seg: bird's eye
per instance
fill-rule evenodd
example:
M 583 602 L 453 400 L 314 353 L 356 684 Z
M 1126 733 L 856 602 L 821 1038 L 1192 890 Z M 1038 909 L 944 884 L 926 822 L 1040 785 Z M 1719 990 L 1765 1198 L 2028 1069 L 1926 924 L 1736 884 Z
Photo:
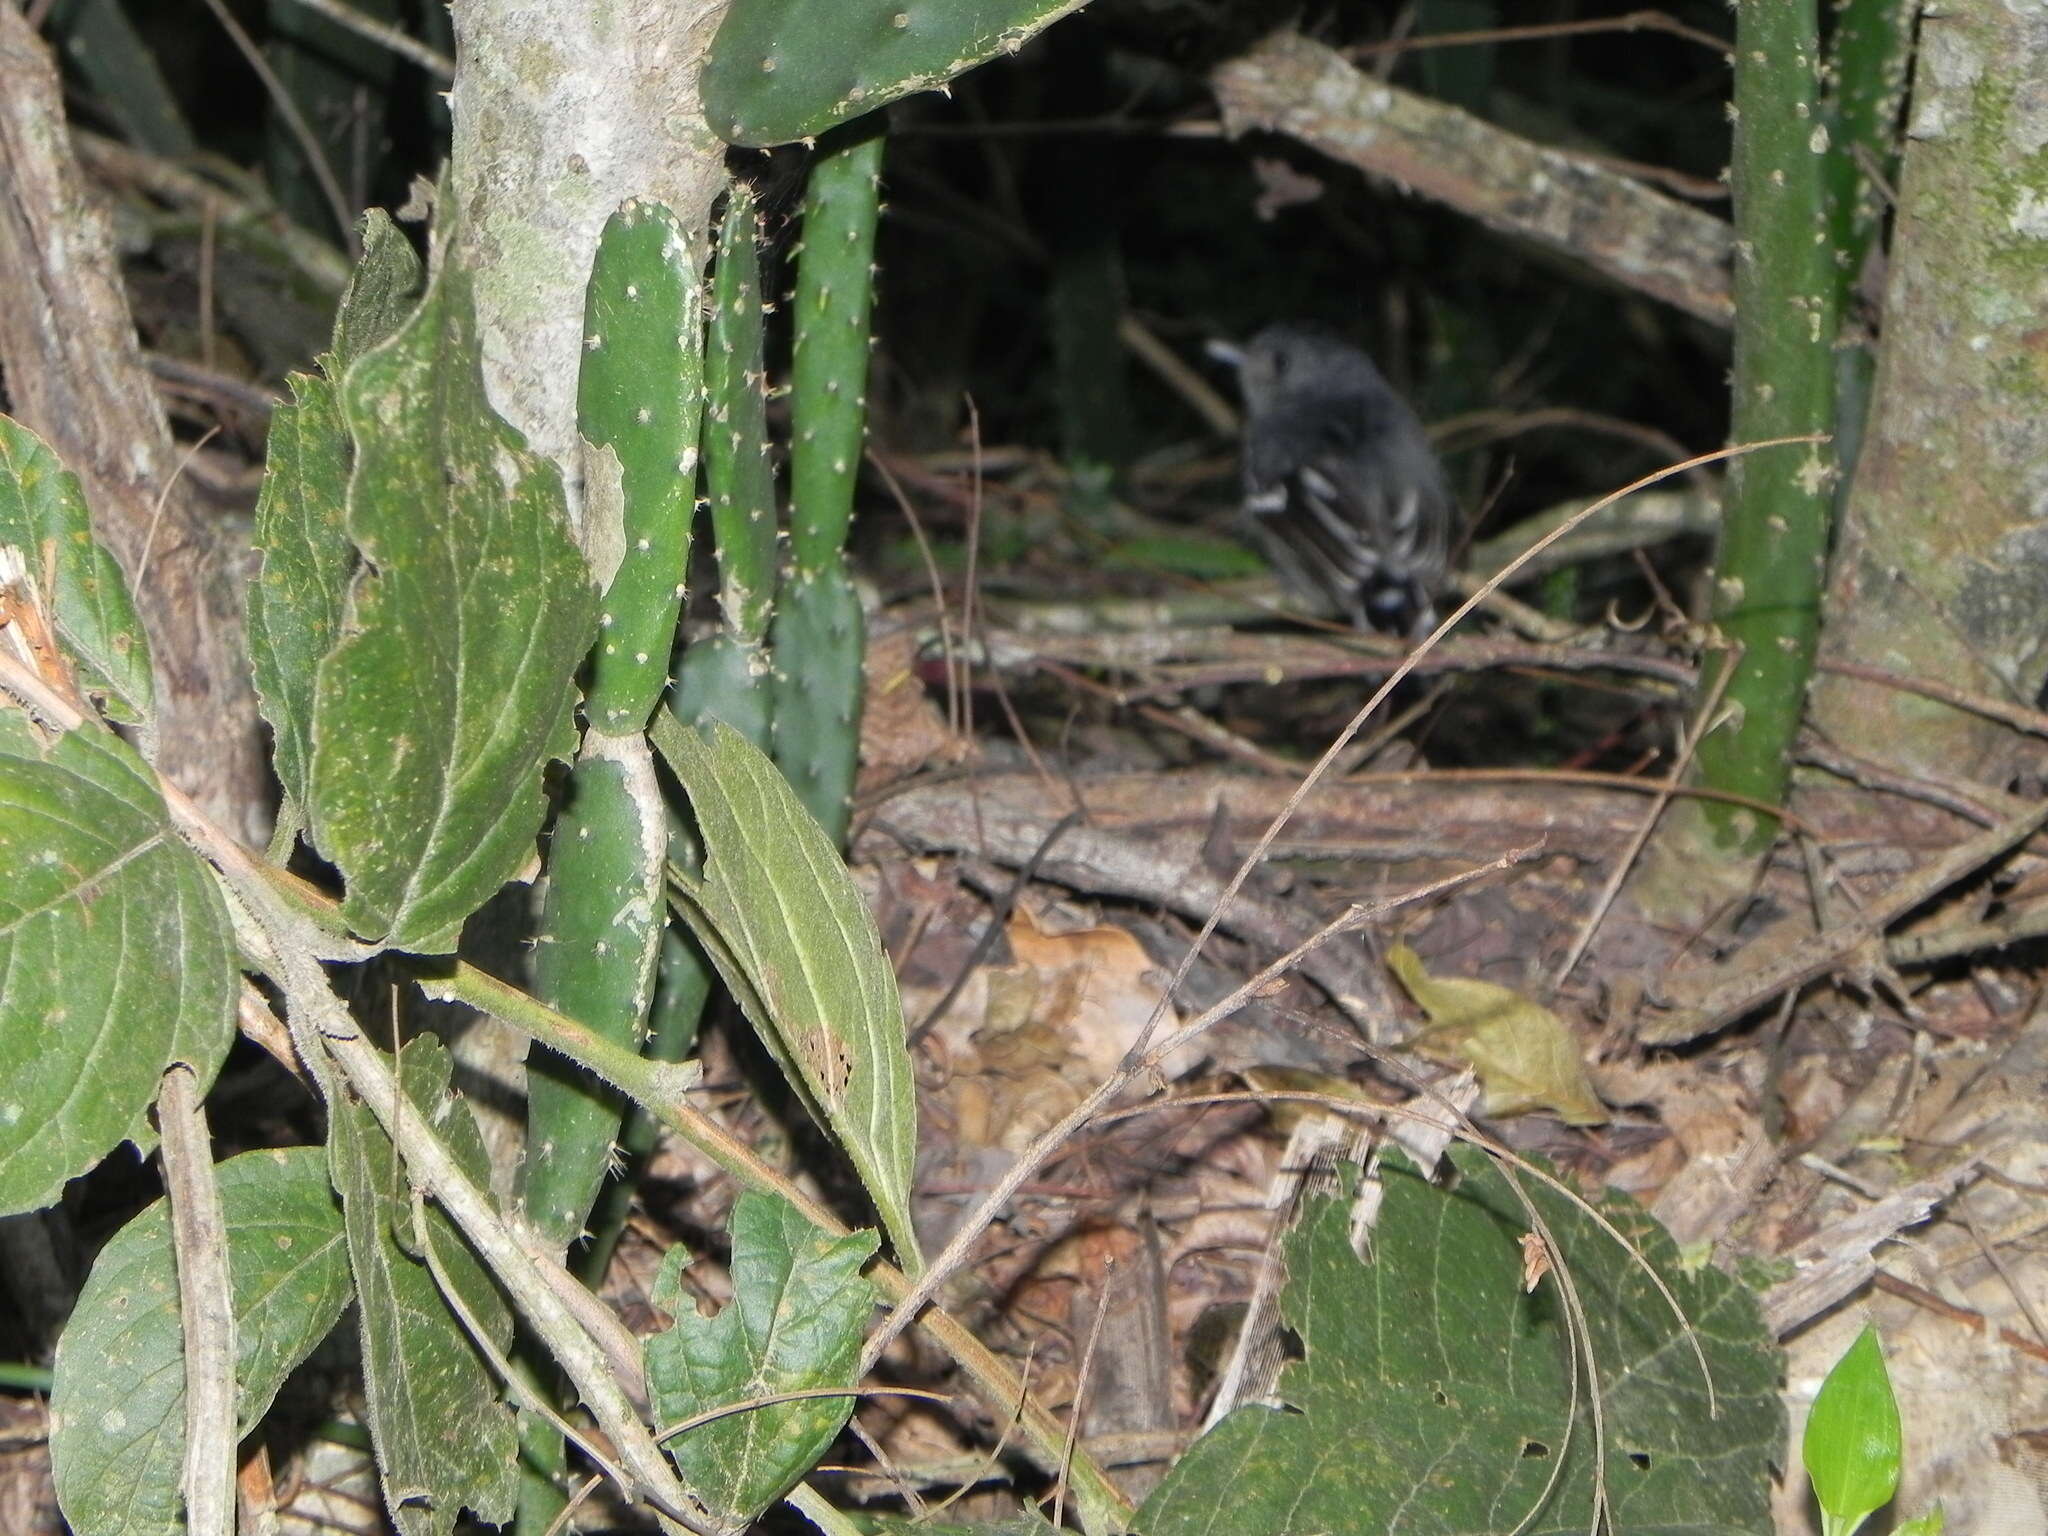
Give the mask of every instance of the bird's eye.
M 1284 352 L 1275 352 L 1272 357 L 1271 366 L 1273 375 L 1276 379 L 1284 378 L 1288 370 L 1289 362 L 1289 356 Z

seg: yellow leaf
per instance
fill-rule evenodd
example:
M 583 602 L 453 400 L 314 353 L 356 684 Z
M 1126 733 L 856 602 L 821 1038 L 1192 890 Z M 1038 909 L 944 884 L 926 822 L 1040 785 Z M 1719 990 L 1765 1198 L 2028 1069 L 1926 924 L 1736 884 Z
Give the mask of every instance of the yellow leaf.
M 1430 977 L 1414 950 L 1399 944 L 1388 955 L 1388 966 L 1430 1020 L 1430 1026 L 1410 1044 L 1417 1050 L 1436 1059 L 1472 1066 L 1484 1089 L 1483 1113 L 1499 1117 L 1547 1108 L 1572 1126 L 1603 1123 L 1610 1117 L 1586 1077 L 1575 1035 L 1555 1014 L 1506 987 L 1471 979 Z

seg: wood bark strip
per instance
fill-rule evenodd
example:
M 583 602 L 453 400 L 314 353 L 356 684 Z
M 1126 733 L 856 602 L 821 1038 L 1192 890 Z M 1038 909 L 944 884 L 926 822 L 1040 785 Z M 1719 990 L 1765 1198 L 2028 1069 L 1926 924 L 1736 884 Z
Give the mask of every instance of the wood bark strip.
M 0 6 L 0 262 L 9 281 L 0 312 L 0 359 L 10 413 L 45 439 L 81 482 L 97 533 L 129 575 L 152 648 L 160 716 L 160 768 L 222 825 L 258 846 L 267 832 L 269 781 L 242 638 L 247 538 L 226 519 L 210 515 L 179 481 L 177 451 L 137 342 L 107 217 L 92 199 L 67 136 L 58 74 L 45 46 L 16 7 Z
M 1263 129 L 1287 135 L 1330 156 L 1474 217 L 1491 229 L 1532 242 L 1586 264 L 1624 285 L 1724 328 L 1732 323 L 1731 230 L 1724 221 L 1659 192 L 1597 161 L 1529 141 L 1440 102 L 1380 82 L 1333 50 L 1292 32 L 1282 32 L 1216 70 L 1212 80 L 1230 134 Z

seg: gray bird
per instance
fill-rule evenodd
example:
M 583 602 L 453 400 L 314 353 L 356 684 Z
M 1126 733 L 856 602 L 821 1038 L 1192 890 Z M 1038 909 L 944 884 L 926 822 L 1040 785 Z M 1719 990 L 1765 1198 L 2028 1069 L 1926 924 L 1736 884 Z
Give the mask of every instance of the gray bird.
M 1433 627 L 1458 511 L 1421 423 L 1364 352 L 1309 327 L 1280 323 L 1260 331 L 1243 348 L 1212 342 L 1210 354 L 1236 366 L 1245 407 L 1242 459 L 1243 511 L 1250 537 L 1291 586 L 1327 596 L 1353 626 L 1416 639 Z

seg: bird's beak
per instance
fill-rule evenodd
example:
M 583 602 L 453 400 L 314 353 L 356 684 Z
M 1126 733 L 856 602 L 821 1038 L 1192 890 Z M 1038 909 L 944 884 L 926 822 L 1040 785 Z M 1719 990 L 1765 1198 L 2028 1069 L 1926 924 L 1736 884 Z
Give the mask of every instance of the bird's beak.
M 1235 343 L 1220 339 L 1212 339 L 1205 344 L 1205 352 L 1211 359 L 1235 369 L 1242 367 L 1244 360 L 1244 352 L 1242 347 Z

